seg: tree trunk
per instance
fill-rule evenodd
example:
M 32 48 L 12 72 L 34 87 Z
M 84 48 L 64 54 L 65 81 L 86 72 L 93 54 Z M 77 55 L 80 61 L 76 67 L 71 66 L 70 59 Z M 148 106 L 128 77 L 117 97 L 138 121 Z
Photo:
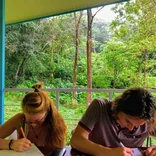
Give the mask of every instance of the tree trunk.
M 19 63 L 16 73 L 13 83 L 13 85 L 16 85 L 18 82 L 20 77 L 23 73 L 24 69 L 24 67 L 26 63 L 29 58 L 29 55 L 27 54 L 26 53 L 24 57 L 23 55 L 23 58 L 21 62 Z
M 88 9 L 87 12 L 88 25 L 87 36 L 87 87 L 88 89 L 92 89 L 92 54 L 91 56 L 92 52 L 92 19 L 93 21 L 92 13 L 91 9 Z M 87 106 L 89 105 L 92 100 L 92 92 L 87 92 Z
M 76 89 L 77 74 L 77 68 L 78 60 L 79 46 L 79 27 L 82 15 L 82 10 L 80 13 L 79 19 L 77 20 L 76 12 L 74 12 L 75 27 L 75 59 L 74 64 L 73 79 L 73 88 Z M 73 92 L 72 103 L 72 104 L 76 104 L 76 92 Z
M 53 61 L 53 57 L 54 45 L 53 43 L 55 42 L 52 40 L 51 45 L 51 50 L 50 63 L 54 62 Z

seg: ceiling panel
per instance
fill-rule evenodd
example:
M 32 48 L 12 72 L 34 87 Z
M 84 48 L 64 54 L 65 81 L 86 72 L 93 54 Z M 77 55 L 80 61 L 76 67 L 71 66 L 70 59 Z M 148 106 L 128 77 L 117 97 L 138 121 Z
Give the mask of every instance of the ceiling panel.
M 5 8 L 6 14 L 5 12 L 6 18 L 6 24 L 11 24 L 26 21 L 36 19 L 58 15 L 69 12 L 76 11 L 89 8 L 91 7 L 95 7 L 103 5 L 109 4 L 126 1 L 127 0 L 74 0 L 76 1 L 70 0 L 5 0 L 5 2 L 6 10 Z

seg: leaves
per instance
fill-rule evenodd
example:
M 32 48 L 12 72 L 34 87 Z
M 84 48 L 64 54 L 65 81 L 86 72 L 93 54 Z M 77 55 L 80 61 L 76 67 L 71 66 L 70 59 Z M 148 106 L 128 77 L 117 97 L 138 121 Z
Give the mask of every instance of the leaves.
M 135 2 L 131 1 L 124 3 L 117 4 L 113 9 L 116 14 L 116 19 L 111 24 L 95 18 L 93 22 L 93 32 L 92 36 L 93 42 L 92 65 L 92 82 L 93 88 L 127 88 L 133 86 L 144 86 L 145 81 L 148 88 L 152 88 L 154 86 L 151 81 L 155 82 L 156 70 L 156 27 L 155 23 L 156 19 L 155 13 L 156 11 L 154 1 L 144 0 L 136 0 Z M 6 27 L 6 86 L 11 87 L 18 86 L 19 84 L 28 82 L 35 83 L 40 81 L 45 83 L 49 86 L 50 83 L 53 88 L 62 87 L 72 87 L 72 78 L 74 62 L 75 48 L 75 25 L 73 15 L 73 13 L 40 20 Z M 87 33 L 86 31 L 87 21 L 86 14 L 84 14 L 80 23 L 79 36 L 79 54 L 77 68 L 77 87 L 86 88 L 87 84 L 87 69 L 86 46 L 86 37 Z

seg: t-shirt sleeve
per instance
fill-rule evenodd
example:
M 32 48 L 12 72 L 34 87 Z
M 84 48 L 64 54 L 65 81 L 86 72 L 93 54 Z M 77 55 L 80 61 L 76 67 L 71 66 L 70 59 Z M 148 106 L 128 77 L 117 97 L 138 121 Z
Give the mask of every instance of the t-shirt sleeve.
M 96 99 L 94 99 L 91 103 L 87 109 L 85 113 L 81 119 L 79 123 L 79 125 L 89 132 L 92 131 L 92 130 L 97 122 L 99 121 L 100 112 L 100 108 L 99 101 Z

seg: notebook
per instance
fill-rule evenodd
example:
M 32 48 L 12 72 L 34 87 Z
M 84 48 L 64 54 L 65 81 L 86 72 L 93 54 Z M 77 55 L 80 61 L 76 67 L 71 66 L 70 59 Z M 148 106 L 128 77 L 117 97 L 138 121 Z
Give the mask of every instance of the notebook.
M 0 155 L 11 156 L 9 155 L 14 156 L 44 156 L 37 147 L 33 144 L 32 143 L 32 147 L 28 150 L 23 152 L 18 152 L 11 150 L 0 150 Z
M 52 156 L 64 156 L 66 152 L 66 148 L 57 148 L 49 155 Z
M 134 153 L 133 152 L 133 156 L 143 156 L 141 152 L 138 148 L 130 148 L 132 149 Z

